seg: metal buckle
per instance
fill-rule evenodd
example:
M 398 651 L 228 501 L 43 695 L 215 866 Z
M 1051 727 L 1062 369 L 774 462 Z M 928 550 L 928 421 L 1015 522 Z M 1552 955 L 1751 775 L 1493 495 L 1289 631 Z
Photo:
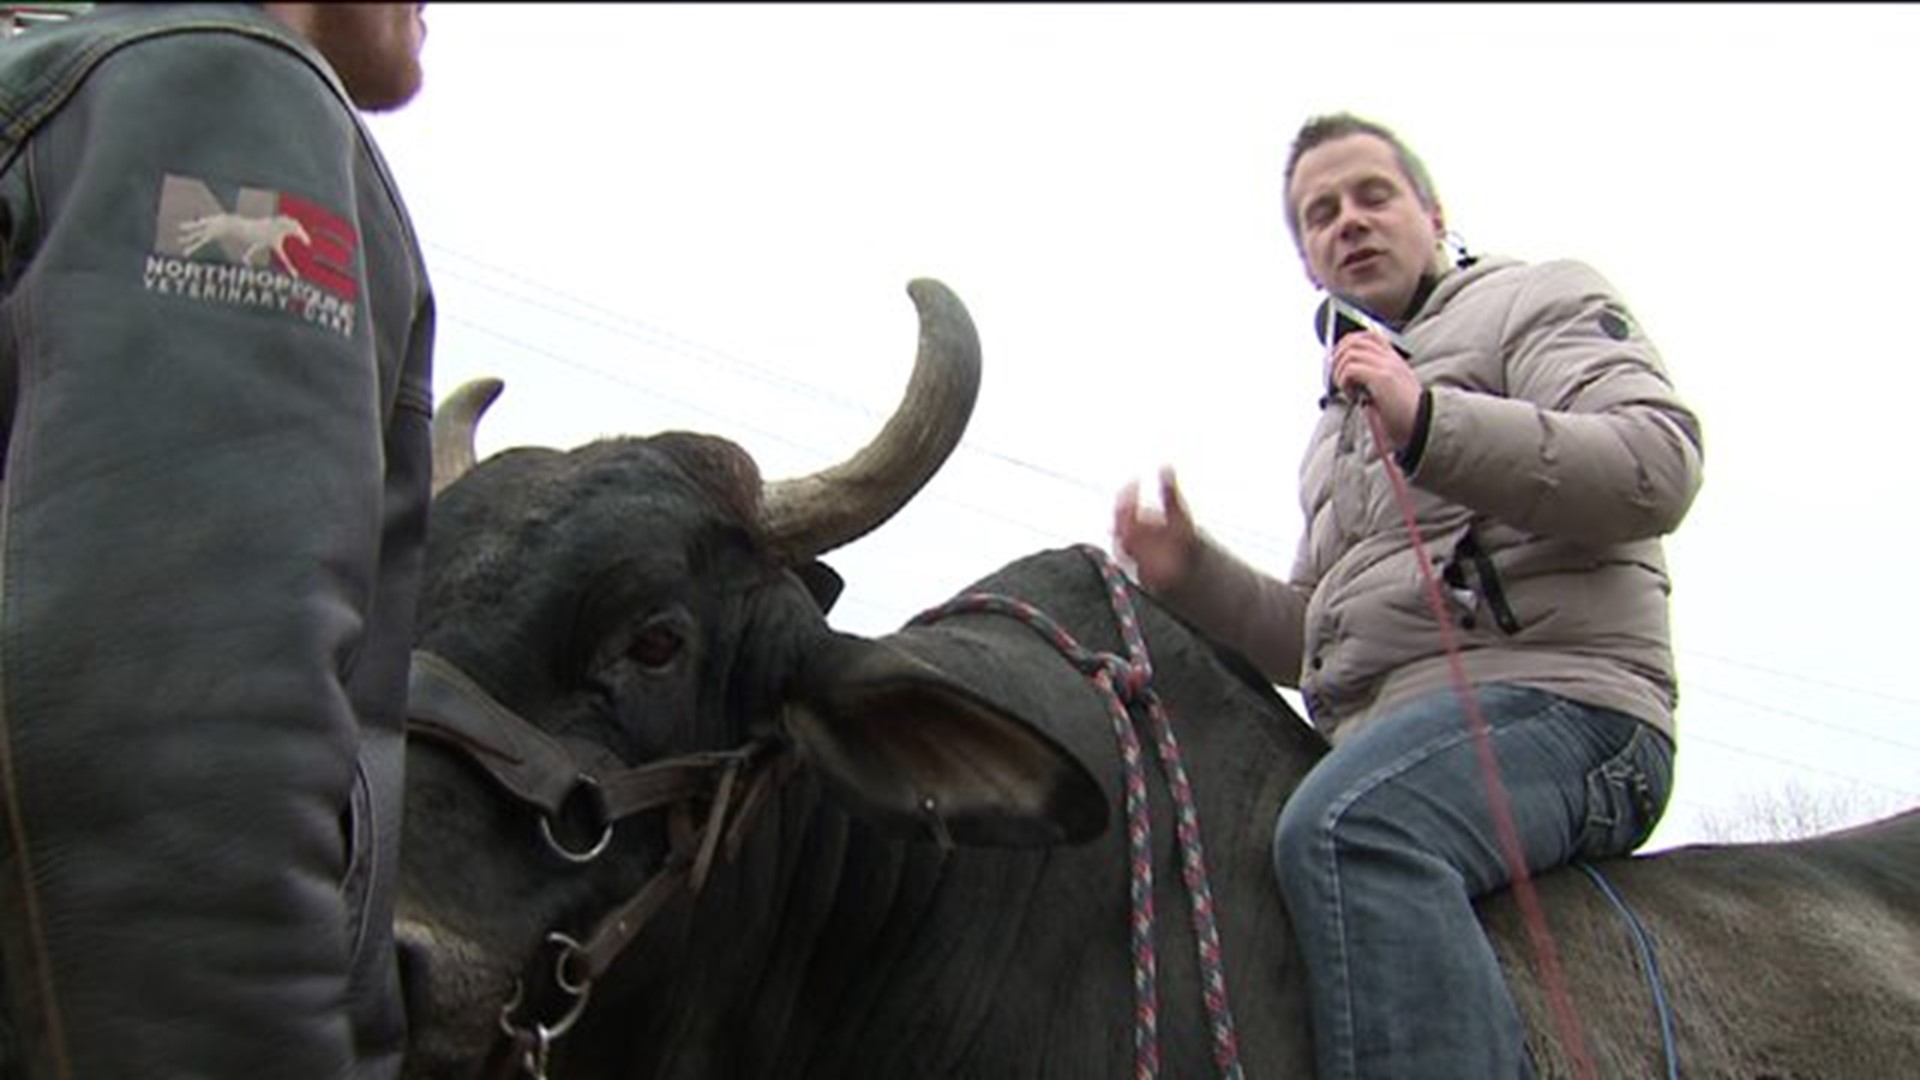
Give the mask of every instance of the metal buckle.
M 613 834 L 614 824 L 610 817 L 602 788 L 594 778 L 584 773 L 575 777 L 575 787 L 563 803 L 571 803 L 577 793 L 584 792 L 595 814 L 602 822 L 601 835 L 585 850 L 570 849 L 560 842 L 554 834 L 550 815 L 543 812 L 539 818 L 540 835 L 552 852 L 570 864 L 581 865 L 593 862 L 606 850 Z

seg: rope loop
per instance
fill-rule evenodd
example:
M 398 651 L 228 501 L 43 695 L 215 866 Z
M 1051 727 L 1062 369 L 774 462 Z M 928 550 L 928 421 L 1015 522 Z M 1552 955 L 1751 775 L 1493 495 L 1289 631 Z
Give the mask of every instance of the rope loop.
M 1106 704 L 1119 749 L 1128 832 L 1131 953 L 1134 961 L 1135 1017 L 1135 1080 L 1153 1080 L 1160 1072 L 1151 817 L 1141 743 L 1130 706 L 1146 712 L 1162 774 L 1173 799 L 1183 884 L 1187 887 L 1214 1060 L 1221 1078 L 1239 1080 L 1244 1077 L 1224 971 L 1224 962 L 1194 793 L 1167 713 L 1152 686 L 1153 670 L 1125 574 L 1100 548 L 1082 544 L 1076 548 L 1094 562 L 1102 577 L 1127 655 L 1090 651 L 1042 610 L 1022 600 L 996 594 L 968 593 L 916 615 L 907 626 L 925 625 L 954 614 L 997 614 L 1015 618 L 1054 645 L 1064 658 L 1092 680 Z

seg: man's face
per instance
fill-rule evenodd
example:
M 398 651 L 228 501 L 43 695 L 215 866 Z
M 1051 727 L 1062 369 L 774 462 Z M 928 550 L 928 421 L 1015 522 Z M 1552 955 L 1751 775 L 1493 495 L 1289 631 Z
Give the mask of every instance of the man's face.
M 1403 317 L 1422 275 L 1435 267 L 1444 226 L 1440 208 L 1423 206 L 1388 142 L 1370 134 L 1354 134 L 1326 142 L 1302 154 L 1296 164 L 1289 200 L 1297 219 L 1302 255 L 1310 278 L 1318 286 L 1355 301 L 1376 316 L 1393 321 Z
M 419 3 L 327 3 L 314 5 L 310 39 L 339 74 L 351 98 L 361 109 L 374 112 L 396 109 L 414 97 L 423 82 L 420 54 L 426 32 Z

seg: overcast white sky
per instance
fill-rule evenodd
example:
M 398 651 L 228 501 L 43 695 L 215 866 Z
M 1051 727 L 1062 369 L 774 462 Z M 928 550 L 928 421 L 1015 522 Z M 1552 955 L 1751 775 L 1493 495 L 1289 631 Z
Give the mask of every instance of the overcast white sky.
M 1106 543 L 1113 495 L 1128 478 L 1172 462 L 1202 523 L 1257 563 L 1284 575 L 1301 527 L 1295 469 L 1315 416 L 1320 357 L 1309 326 L 1315 301 L 1286 234 L 1280 191 L 1286 145 L 1306 115 L 1346 108 L 1391 124 L 1428 160 L 1452 224 L 1477 251 L 1590 261 L 1622 290 L 1706 426 L 1706 487 L 1669 547 L 1682 689 L 1678 786 L 1656 847 L 1704 839 L 1707 826 L 1787 787 L 1875 815 L 1920 803 L 1920 689 L 1912 678 L 1920 589 L 1915 563 L 1916 274 L 1920 7 L 1831 5 L 433 5 L 428 8 L 427 89 L 408 110 L 374 122 L 426 247 L 441 310 L 438 389 L 493 374 L 508 386 L 481 433 L 481 452 L 527 443 L 569 447 L 600 435 L 691 428 L 734 437 L 776 478 L 834 462 L 864 442 L 900 397 L 916 342 L 908 279 L 940 277 L 968 303 L 983 341 L 984 385 L 966 443 L 924 494 L 888 526 L 830 559 L 849 582 L 835 625 L 879 634 L 1022 553 L 1078 542 Z

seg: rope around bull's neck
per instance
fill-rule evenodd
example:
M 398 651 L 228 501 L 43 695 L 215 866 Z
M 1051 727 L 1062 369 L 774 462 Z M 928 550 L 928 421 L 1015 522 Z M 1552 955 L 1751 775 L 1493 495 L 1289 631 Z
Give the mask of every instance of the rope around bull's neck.
M 1159 1075 L 1157 968 L 1151 830 L 1143 754 L 1127 703 L 1142 705 L 1147 713 L 1161 767 L 1175 805 L 1176 834 L 1191 911 L 1214 1061 L 1223 1080 L 1239 1080 L 1243 1077 L 1196 802 L 1166 710 L 1151 685 L 1152 665 L 1123 573 L 1103 551 L 1091 545 L 1077 545 L 1101 572 L 1128 656 L 1090 651 L 1041 610 L 1016 598 L 984 593 L 964 594 L 914 617 L 907 625 L 923 625 L 953 614 L 988 613 L 1013 617 L 1053 644 L 1077 669 L 1090 676 L 1106 704 L 1122 758 L 1130 862 L 1131 938 L 1136 1021 L 1134 1035 L 1135 1080 L 1151 1080 Z

